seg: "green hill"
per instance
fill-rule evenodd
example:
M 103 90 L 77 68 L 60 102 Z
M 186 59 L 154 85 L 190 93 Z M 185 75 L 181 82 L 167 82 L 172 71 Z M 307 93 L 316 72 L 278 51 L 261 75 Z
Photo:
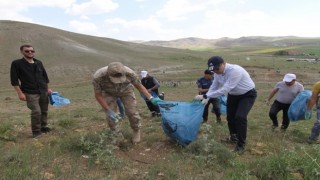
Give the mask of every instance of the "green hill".
M 11 61 L 22 57 L 19 51 L 20 44 L 29 44 L 33 45 L 36 51 L 35 57 L 42 60 L 47 70 L 52 83 L 57 84 L 86 80 L 90 79 L 93 72 L 100 67 L 105 66 L 109 63 L 115 61 L 119 61 L 132 68 L 137 71 L 146 69 L 153 73 L 174 70 L 178 67 L 184 67 L 188 65 L 190 59 L 201 59 L 206 60 L 210 55 L 210 53 L 200 53 L 187 50 L 182 50 L 170 48 L 151 46 L 107 38 L 84 35 L 65 31 L 53 28 L 28 23 L 9 21 L 0 21 L 0 51 L 1 57 L 0 70 L 1 78 L 0 82 L 2 87 L 7 88 L 11 86 L 9 80 L 9 74 Z

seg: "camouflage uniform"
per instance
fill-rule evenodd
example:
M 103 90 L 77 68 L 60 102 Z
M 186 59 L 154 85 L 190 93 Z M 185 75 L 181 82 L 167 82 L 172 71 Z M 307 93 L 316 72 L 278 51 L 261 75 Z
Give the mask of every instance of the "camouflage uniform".
M 141 118 L 138 112 L 136 98 L 134 92 L 134 87 L 133 85 L 137 84 L 141 84 L 139 78 L 134 71 L 129 68 L 125 66 L 125 71 L 126 81 L 122 83 L 116 84 L 111 81 L 107 72 L 108 66 L 106 66 L 96 71 L 92 81 L 95 93 L 102 93 L 105 98 L 108 105 L 109 105 L 111 110 L 115 112 L 117 109 L 117 97 L 120 97 L 121 101 L 123 102 L 126 114 L 130 122 L 131 128 L 136 131 L 141 127 L 139 122 Z M 114 131 L 116 124 L 106 115 L 108 122 L 109 127 Z

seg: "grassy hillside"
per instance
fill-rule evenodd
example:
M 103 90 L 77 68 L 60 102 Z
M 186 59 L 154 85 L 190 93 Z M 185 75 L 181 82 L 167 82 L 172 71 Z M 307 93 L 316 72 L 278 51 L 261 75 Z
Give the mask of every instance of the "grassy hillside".
M 2 55 L 1 64 L 0 117 L 1 121 L 0 132 L 0 179 L 194 179 L 224 179 L 228 180 L 263 179 L 320 179 L 318 156 L 320 152 L 319 144 L 310 145 L 305 143 L 315 119 L 315 111 L 311 121 L 291 122 L 287 131 L 271 130 L 271 121 L 268 116 L 269 107 L 263 101 L 277 82 L 281 81 L 285 73 L 296 73 L 299 82 L 303 83 L 306 89 L 310 89 L 312 84 L 320 79 L 320 63 L 296 62 L 286 62 L 287 57 L 273 56 L 268 53 L 274 51 L 273 46 L 260 47 L 240 46 L 200 52 L 149 46 L 103 38 L 82 35 L 36 25 L 16 22 L 0 21 L 0 41 L 0 50 Z M 223 115 L 223 126 L 215 124 L 214 114 L 209 113 L 209 123 L 201 125 L 197 141 L 184 148 L 171 141 L 163 132 L 160 117 L 152 118 L 144 102 L 137 91 L 136 94 L 141 121 L 142 142 L 134 146 L 131 142 L 132 131 L 126 118 L 121 121 L 118 127 L 122 130 L 122 135 L 114 134 L 108 129 L 104 114 L 95 99 L 90 81 L 91 74 L 99 67 L 120 59 L 120 61 L 131 66 L 136 70 L 147 69 L 161 81 L 160 91 L 165 91 L 165 100 L 190 102 L 197 93 L 195 80 L 203 75 L 207 59 L 212 55 L 222 55 L 227 62 L 239 64 L 246 68 L 255 82 L 258 96 L 254 106 L 249 114 L 247 147 L 242 156 L 232 153 L 233 146 L 220 141 L 228 136 L 226 117 Z M 8 74 L 11 60 L 19 57 L 18 47 L 23 43 L 35 44 L 37 58 L 43 60 L 52 82 L 52 88 L 71 100 L 71 105 L 49 108 L 49 124 L 54 130 L 36 140 L 31 137 L 29 111 L 24 102 L 20 101 L 9 83 Z M 307 51 L 320 52 L 319 46 L 299 46 Z M 281 123 L 281 112 L 278 117 Z
M 9 21 L 0 21 L 0 41 L 1 39 L 0 50 L 1 57 L 0 70 L 1 78 L 0 82 L 2 87 L 6 88 L 10 87 L 9 78 L 10 61 L 21 57 L 19 50 L 20 45 L 25 44 L 32 44 L 36 51 L 35 57 L 42 60 L 48 72 L 52 83 L 57 84 L 85 80 L 91 77 L 91 74 L 100 67 L 105 66 L 109 63 L 115 61 L 119 61 L 138 71 L 143 69 L 147 69 L 151 72 L 158 72 L 179 66 L 184 68 L 189 66 L 188 59 L 205 60 L 212 54 L 208 53 L 199 53 L 186 50 L 180 50 L 169 48 L 149 46 L 141 44 L 126 42 L 108 38 L 96 37 L 73 33 L 53 28 L 33 24 Z M 177 59 L 184 59 L 183 62 L 175 60 Z

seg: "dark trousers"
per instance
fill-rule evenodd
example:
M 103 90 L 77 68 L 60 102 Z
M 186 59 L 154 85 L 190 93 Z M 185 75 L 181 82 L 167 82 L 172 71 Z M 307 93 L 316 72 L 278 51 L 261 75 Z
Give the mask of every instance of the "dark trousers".
M 124 117 L 125 116 L 124 107 L 122 102 L 120 98 L 118 96 L 117 101 L 117 103 L 119 111 L 121 116 Z
M 320 104 L 317 104 L 317 118 L 316 122 L 315 122 L 313 127 L 311 131 L 311 134 L 309 138 L 313 140 L 315 140 L 319 137 L 320 131 Z M 318 103 L 318 100 L 317 101 Z
M 257 93 L 255 89 L 253 89 L 242 95 L 232 95 L 228 94 L 227 103 L 227 118 L 230 135 L 236 135 L 238 139 L 237 144 L 238 146 L 242 147 L 245 145 L 247 134 L 247 116 L 253 105 L 257 96 Z
M 40 132 L 42 127 L 46 127 L 47 125 L 48 108 L 49 100 L 48 95 L 47 93 L 43 93 L 41 94 L 25 94 L 26 96 L 27 107 L 31 110 L 31 128 L 33 132 Z
M 213 110 L 216 115 L 217 118 L 221 116 L 220 107 L 220 99 L 218 98 L 210 98 L 208 102 L 205 106 L 203 114 L 203 120 L 206 121 L 208 120 L 208 110 L 211 103 L 213 106 Z
M 280 102 L 276 100 L 275 100 L 271 107 L 269 112 L 269 116 L 273 123 L 273 125 L 278 126 L 278 122 L 277 117 L 278 112 L 282 110 L 283 112 L 283 116 L 282 127 L 286 129 L 289 125 L 290 122 L 288 116 L 288 110 L 290 106 L 290 104 L 285 104 Z
M 152 112 L 160 113 L 160 110 L 158 106 L 156 105 L 154 105 L 151 103 L 152 102 L 147 100 L 146 102 L 147 106 L 151 113 Z

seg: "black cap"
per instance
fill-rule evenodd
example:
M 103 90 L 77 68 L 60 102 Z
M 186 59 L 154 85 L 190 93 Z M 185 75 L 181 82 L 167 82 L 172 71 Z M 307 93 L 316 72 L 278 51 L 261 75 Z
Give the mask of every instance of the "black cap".
M 210 70 L 206 70 L 205 69 L 204 74 L 208 74 L 212 75 L 214 73 Z
M 222 57 L 218 56 L 212 56 L 208 61 L 208 69 L 214 71 L 214 70 L 218 70 L 220 66 L 220 64 L 224 63 L 224 59 L 223 61 Z

